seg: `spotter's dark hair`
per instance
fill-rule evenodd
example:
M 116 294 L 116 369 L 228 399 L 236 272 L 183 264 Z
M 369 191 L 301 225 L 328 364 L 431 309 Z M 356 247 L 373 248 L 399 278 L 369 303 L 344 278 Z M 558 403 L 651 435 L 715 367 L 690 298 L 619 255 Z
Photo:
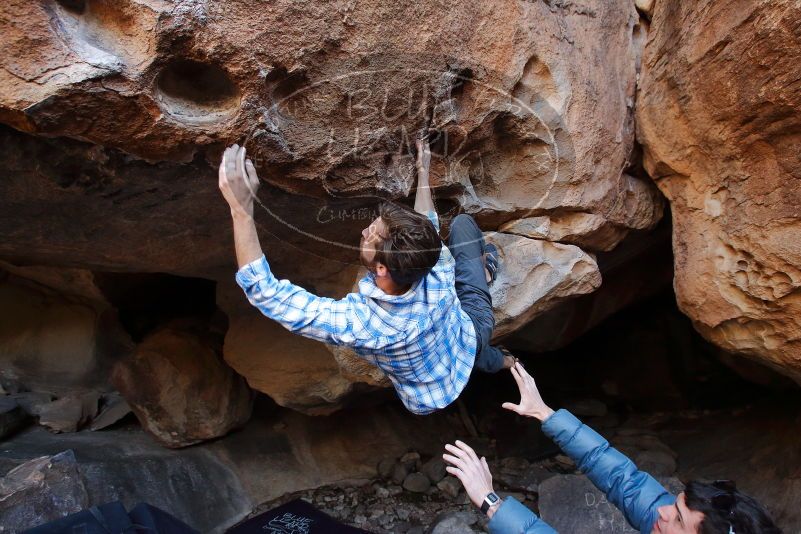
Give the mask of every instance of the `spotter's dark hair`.
M 410 285 L 425 277 L 439 260 L 442 245 L 442 241 L 432 221 L 426 216 L 394 202 L 383 202 L 379 208 L 379 215 L 387 227 L 386 236 L 376 247 L 375 261 L 386 266 L 393 281 L 400 286 Z
M 704 518 L 699 527 L 699 534 L 728 534 L 732 531 L 736 534 L 782 534 L 781 530 L 775 525 L 765 508 L 753 498 L 737 490 L 730 481 L 721 481 L 710 484 L 698 481 L 693 481 L 688 483 L 685 489 L 685 503 L 690 510 L 704 513 Z

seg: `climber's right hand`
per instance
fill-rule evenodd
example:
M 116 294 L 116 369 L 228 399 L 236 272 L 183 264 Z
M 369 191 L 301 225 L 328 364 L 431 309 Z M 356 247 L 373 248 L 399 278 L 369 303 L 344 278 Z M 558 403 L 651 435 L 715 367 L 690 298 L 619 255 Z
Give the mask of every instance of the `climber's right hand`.
M 245 148 L 235 144 L 225 149 L 219 169 L 219 187 L 234 216 L 241 215 L 253 216 L 253 206 L 257 191 L 260 184 L 254 165 L 246 156 Z
M 431 155 L 429 142 L 427 138 L 425 139 L 416 139 L 416 145 L 417 153 L 416 166 L 419 173 L 424 172 L 427 176 L 430 166 L 430 161 Z

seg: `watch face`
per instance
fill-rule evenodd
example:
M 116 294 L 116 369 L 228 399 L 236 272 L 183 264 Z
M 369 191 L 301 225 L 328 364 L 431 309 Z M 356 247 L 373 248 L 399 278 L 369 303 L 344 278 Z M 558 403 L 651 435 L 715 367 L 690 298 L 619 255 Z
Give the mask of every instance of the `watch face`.
M 486 514 L 490 508 L 496 504 L 500 499 L 493 491 L 487 495 L 482 503 L 480 508 L 482 512 Z

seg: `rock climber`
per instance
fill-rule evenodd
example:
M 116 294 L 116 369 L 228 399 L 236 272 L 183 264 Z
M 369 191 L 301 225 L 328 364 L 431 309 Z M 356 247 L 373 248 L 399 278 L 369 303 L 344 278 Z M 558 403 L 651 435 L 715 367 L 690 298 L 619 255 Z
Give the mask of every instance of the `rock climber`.
M 362 232 L 359 254 L 361 262 L 369 271 L 358 283 L 358 291 L 338 300 L 317 296 L 273 274 L 260 245 L 254 220 L 254 200 L 260 183 L 254 165 L 246 156 L 245 148 L 234 145 L 225 150 L 219 169 L 219 186 L 231 210 L 238 267 L 236 280 L 253 306 L 291 331 L 325 343 L 348 346 L 364 359 L 378 366 L 389 378 L 403 404 L 414 414 L 427 414 L 451 404 L 463 390 L 474 367 L 486 372 L 495 372 L 512 366 L 514 359 L 505 349 L 490 345 L 494 321 L 489 286 L 498 272 L 498 250 L 485 242 L 480 229 L 470 216 L 462 214 L 453 219 L 447 247 L 443 246 L 439 233 L 439 223 L 429 184 L 430 149 L 428 140 L 418 139 L 416 164 L 418 177 L 414 211 L 393 202 L 382 203 L 377 217 Z
M 675 497 L 650 475 L 638 470 L 632 461 L 614 448 L 602 437 L 563 408 L 555 412 L 544 403 L 533 378 L 518 361 L 510 369 L 520 390 L 520 404 L 504 403 L 502 407 L 525 417 L 532 417 L 542 422 L 543 432 L 557 443 L 560 447 L 606 496 L 608 500 L 621 510 L 629 524 L 643 534 L 781 534 L 762 505 L 738 490 L 731 481 L 718 481 L 711 484 L 695 481 L 687 483 L 684 491 Z M 556 530 L 511 496 L 501 500 L 493 490 L 492 479 L 485 457 L 479 458 L 471 447 L 459 440 L 452 445 L 447 443 L 443 459 L 450 465 L 445 469 L 461 481 L 471 501 L 490 518 L 488 526 L 491 534 L 553 534 Z

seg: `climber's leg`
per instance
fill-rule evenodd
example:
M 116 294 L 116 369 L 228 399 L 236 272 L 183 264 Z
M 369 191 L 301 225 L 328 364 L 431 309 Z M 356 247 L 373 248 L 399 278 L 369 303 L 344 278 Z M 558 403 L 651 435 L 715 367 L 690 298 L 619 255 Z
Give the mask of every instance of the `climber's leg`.
M 453 220 L 448 241 L 448 247 L 455 260 L 455 288 L 462 307 L 474 324 L 477 338 L 476 367 L 484 372 L 496 372 L 505 367 L 504 353 L 489 344 L 494 326 L 494 316 L 492 310 L 492 303 L 487 282 L 483 256 L 487 252 L 482 233 L 472 217 L 462 213 Z

